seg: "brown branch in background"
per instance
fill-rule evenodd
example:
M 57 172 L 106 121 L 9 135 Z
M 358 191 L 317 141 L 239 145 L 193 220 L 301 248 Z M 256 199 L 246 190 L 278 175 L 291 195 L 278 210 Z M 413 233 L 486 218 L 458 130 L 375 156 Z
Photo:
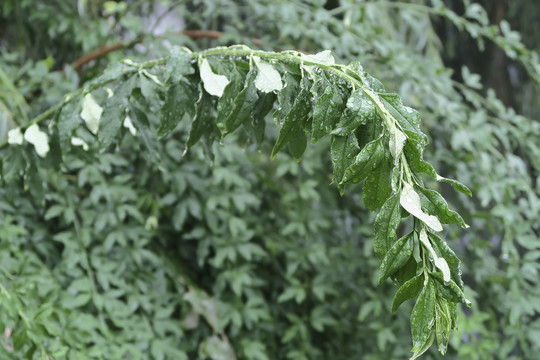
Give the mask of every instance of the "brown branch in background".
M 130 47 L 138 43 L 142 42 L 145 36 L 144 35 L 136 38 L 130 41 L 116 43 L 112 45 L 104 45 L 98 49 L 86 54 L 74 61 L 72 65 L 75 70 L 79 69 L 83 66 L 91 61 L 99 58 L 109 53 L 119 49 Z M 202 38 L 219 39 L 223 33 L 218 31 L 206 30 L 186 30 L 178 32 L 191 38 Z M 253 39 L 252 41 L 254 45 L 261 46 L 261 39 Z M 160 37 L 161 35 L 155 36 Z

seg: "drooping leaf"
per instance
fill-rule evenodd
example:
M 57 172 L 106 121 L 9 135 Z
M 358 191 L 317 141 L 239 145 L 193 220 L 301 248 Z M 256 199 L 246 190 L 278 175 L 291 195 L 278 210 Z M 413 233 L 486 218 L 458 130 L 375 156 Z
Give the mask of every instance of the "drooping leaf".
M 352 184 L 358 183 L 365 179 L 380 163 L 384 158 L 384 149 L 381 137 L 367 144 L 360 152 L 354 160 L 354 161 L 345 171 L 342 182 Z
M 420 191 L 421 197 L 422 206 L 427 213 L 437 216 L 440 221 L 445 224 L 458 224 L 462 227 L 467 228 L 468 226 L 457 212 L 450 210 L 446 201 L 438 192 L 421 187 L 418 187 Z
M 412 351 L 416 352 L 423 348 L 429 341 L 433 335 L 433 330 L 435 319 L 435 303 L 436 299 L 435 294 L 435 289 L 432 280 L 428 280 L 425 284 L 417 299 L 416 303 L 412 311 L 410 320 L 411 324 L 411 330 L 413 341 L 413 347 Z
M 471 303 L 465 296 L 463 292 L 457 284 L 452 280 L 445 280 L 441 273 L 435 272 L 430 275 L 435 279 L 434 282 L 435 288 L 438 296 L 445 299 L 450 302 L 457 303 L 462 303 L 470 307 Z
M 464 286 L 463 282 L 461 278 L 461 262 L 454 252 L 447 244 L 443 239 L 436 235 L 432 233 L 428 233 L 428 236 L 432 244 L 435 251 L 437 252 L 438 256 L 443 257 L 446 261 L 450 269 L 451 277 L 458 286 L 463 290 Z
M 114 94 L 105 104 L 101 118 L 97 137 L 102 146 L 100 147 L 104 150 L 110 145 L 112 144 L 123 124 L 126 114 L 126 110 L 129 104 L 129 99 L 133 90 L 136 86 L 137 82 L 137 76 L 135 75 L 124 81 L 120 82 L 114 90 Z
M 262 143 L 264 139 L 266 122 L 265 119 L 266 116 L 272 109 L 276 100 L 277 95 L 273 93 L 261 93 L 258 97 L 253 110 L 251 114 L 251 122 L 244 122 L 244 127 L 250 136 L 258 143 Z
M 80 101 L 73 100 L 66 103 L 61 109 L 57 118 L 57 123 L 60 146 L 63 153 L 69 151 L 71 140 L 73 133 L 80 125 L 80 120 L 79 116 L 80 110 Z
M 290 110 L 285 117 L 278 139 L 276 142 L 272 151 L 271 158 L 273 159 L 282 148 L 296 135 L 298 131 L 302 131 L 302 122 L 305 121 L 311 110 L 311 98 L 309 88 L 309 84 L 304 81 L 301 91 L 296 97 Z
M 451 277 L 451 274 L 448 263 L 446 261 L 443 257 L 440 257 L 434 249 L 427 235 L 426 229 L 422 228 L 419 234 L 419 239 L 422 244 L 428 251 L 430 255 L 434 265 L 442 272 L 443 277 L 446 281 L 450 281 Z
M 235 100 L 244 87 L 245 79 L 245 75 L 242 71 L 237 68 L 233 68 L 228 70 L 228 74 L 229 82 L 225 88 L 222 95 L 219 99 L 217 105 L 217 110 L 218 112 L 216 121 L 218 126 L 223 129 L 225 128 L 225 121 L 231 114 L 236 105 Z
M 379 284 L 382 284 L 387 277 L 391 275 L 399 269 L 406 264 L 410 257 L 412 256 L 413 244 L 412 232 L 411 232 L 396 241 L 390 248 L 386 253 L 381 263 L 379 270 Z
M 336 127 L 331 134 L 343 136 L 353 131 L 361 125 L 373 120 L 376 114 L 375 107 L 372 101 L 367 98 L 363 93 L 361 89 L 354 90 L 347 101 L 345 109 Z
M 154 163 L 159 164 L 161 158 L 158 145 L 156 136 L 152 130 L 146 114 L 145 112 L 133 103 L 132 103 L 129 109 L 129 113 L 133 115 L 131 118 L 133 120 L 134 124 L 137 129 L 137 134 L 141 137 L 142 141 L 145 146 L 150 157 Z
M 256 71 L 250 71 L 246 78 L 244 88 L 237 95 L 234 100 L 233 106 L 225 121 L 225 131 L 232 132 L 235 130 L 250 118 L 258 98 L 257 90 L 254 84 L 254 79 L 256 75 Z M 218 118 L 219 120 L 219 113 Z
M 401 98 L 398 94 L 378 93 L 379 97 L 387 110 L 409 134 L 413 136 L 418 140 L 425 141 L 425 135 L 420 130 L 419 123 L 420 125 L 420 118 L 417 111 L 402 104 Z
M 331 131 L 340 118 L 343 110 L 343 102 L 342 97 L 337 86 L 333 84 L 328 84 L 325 89 L 323 94 L 318 98 L 313 110 L 312 139 L 312 143 L 315 143 Z
M 446 352 L 449 339 L 452 328 L 452 317 L 450 307 L 456 308 L 453 304 L 449 305 L 445 299 L 437 298 L 435 316 L 435 321 L 436 327 L 435 331 L 438 344 L 438 348 L 440 353 L 444 355 Z
M 199 60 L 199 67 L 201 80 L 203 81 L 204 89 L 211 95 L 218 97 L 218 98 L 222 96 L 225 89 L 229 82 L 226 76 L 214 73 L 208 61 L 204 58 Z
M 394 297 L 392 305 L 392 313 L 395 313 L 401 304 L 407 300 L 415 298 L 423 287 L 424 277 L 425 275 L 421 274 L 415 277 L 414 277 L 403 284 L 397 291 Z
M 287 71 L 283 76 L 284 82 L 288 85 L 277 93 L 277 101 L 278 105 L 277 109 L 273 112 L 273 119 L 279 124 L 283 124 L 286 116 L 290 111 L 298 95 L 301 91 L 300 81 L 299 83 L 298 77 Z
M 213 126 L 215 126 L 214 122 L 215 122 L 212 112 L 213 103 L 212 99 L 207 92 L 200 91 L 200 95 L 196 105 L 196 111 L 189 133 L 188 139 L 186 145 L 186 151 L 199 141 L 199 140 L 203 134 L 211 134 Z
M 333 168 L 333 179 L 332 183 L 337 185 L 339 190 L 342 195 L 344 190 L 343 177 L 346 171 L 354 161 L 355 157 L 359 153 L 360 149 L 357 142 L 356 137 L 353 133 L 347 136 L 332 136 L 331 147 L 331 157 Z
M 391 164 L 387 155 L 385 155 L 379 163 L 368 175 L 363 185 L 363 202 L 365 207 L 372 211 L 375 211 L 382 206 L 391 194 L 392 192 L 392 183 L 391 179 L 392 175 L 392 169 Z
M 456 190 L 466 195 L 471 196 L 472 196 L 472 193 L 470 189 L 466 186 L 456 180 L 443 177 L 437 174 L 435 179 L 439 182 L 443 182 L 448 183 L 453 186 Z
M 436 216 L 431 215 L 424 213 L 421 207 L 421 203 L 419 195 L 409 183 L 404 182 L 400 200 L 402 207 L 409 212 L 409 213 L 425 223 L 427 225 L 435 231 L 442 231 L 442 226 L 440 222 Z
M 428 163 L 423 160 L 423 153 L 424 149 L 422 143 L 414 139 L 409 139 L 406 143 L 404 148 L 406 157 L 409 165 L 412 171 L 416 173 L 424 173 L 434 178 L 436 177 L 436 173 L 432 166 Z
M 388 251 L 396 241 L 396 232 L 400 222 L 400 215 L 399 192 L 391 196 L 384 204 L 376 217 L 374 225 L 374 251 L 381 260 L 383 259 Z
M 289 143 L 289 149 L 291 153 L 297 162 L 300 161 L 307 146 L 307 136 L 301 127 L 296 127 Z
M 193 115 L 195 109 L 195 105 L 197 97 L 197 92 L 195 87 L 184 79 L 183 79 L 168 87 L 165 94 L 165 101 L 163 106 L 161 109 L 161 122 L 157 133 L 159 138 L 162 138 L 170 134 L 176 127 L 183 118 L 185 113 Z

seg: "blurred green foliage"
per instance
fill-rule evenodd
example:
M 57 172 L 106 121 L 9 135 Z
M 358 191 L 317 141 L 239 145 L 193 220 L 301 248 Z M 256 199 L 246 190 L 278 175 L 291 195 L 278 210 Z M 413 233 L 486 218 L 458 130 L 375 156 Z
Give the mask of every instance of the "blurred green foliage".
M 212 163 L 199 146 L 182 158 L 183 144 L 172 138 L 159 143 L 162 156 L 159 166 L 145 155 L 137 141 L 125 142 L 117 152 L 93 158 L 74 150 L 63 163 L 62 174 L 39 166 L 48 178 L 47 184 L 35 187 L 30 178 L 0 188 L 0 322 L 6 330 L 0 352 L 2 358 L 107 359 L 351 359 L 406 358 L 410 344 L 408 311 L 389 312 L 395 287 L 389 282 L 377 287 L 378 260 L 372 250 L 373 215 L 364 209 L 354 188 L 341 197 L 331 183 L 327 141 L 309 148 L 300 164 L 284 152 L 271 162 L 268 157 L 274 140 L 271 136 L 258 149 L 232 137 L 216 149 Z M 429 187 L 440 190 L 471 226 L 465 233 L 454 227 L 445 234 L 462 261 L 466 293 L 474 305 L 459 316 L 459 331 L 452 337 L 447 359 L 533 359 L 540 349 L 539 224 L 540 202 L 540 128 L 537 104 L 525 96 L 514 99 L 529 117 L 518 115 L 486 87 L 485 79 L 463 67 L 463 62 L 446 67 L 460 43 L 472 37 L 474 47 L 492 41 L 477 30 L 487 28 L 490 16 L 474 2 L 464 1 L 454 13 L 440 1 L 388 2 L 293 0 L 265 1 L 139 1 L 117 2 L 90 0 L 73 2 L 4 0 L 0 6 L 0 137 L 62 99 L 63 95 L 96 77 L 109 62 L 127 57 L 140 61 L 165 55 L 170 44 L 198 49 L 235 43 L 258 44 L 265 50 L 299 49 L 310 53 L 329 48 L 340 61 L 358 60 L 388 88 L 397 89 L 407 104 L 422 112 L 423 126 L 431 141 L 425 156 L 445 176 L 456 178 L 473 189 L 474 200 L 451 191 L 449 186 L 433 182 Z M 540 73 L 536 53 L 522 50 L 516 32 L 492 33 L 520 75 L 516 88 L 539 89 L 533 79 Z M 168 9 L 185 28 L 223 31 L 219 39 L 194 39 L 172 30 L 157 37 L 150 33 L 161 10 Z M 75 71 L 69 64 L 100 46 L 141 37 L 140 44 L 107 54 Z M 526 9 L 535 9 L 534 1 L 519 1 Z M 432 348 L 425 359 L 441 357 Z M 482 63 L 486 53 L 478 52 L 478 63 Z M 187 132 L 180 124 L 178 134 Z

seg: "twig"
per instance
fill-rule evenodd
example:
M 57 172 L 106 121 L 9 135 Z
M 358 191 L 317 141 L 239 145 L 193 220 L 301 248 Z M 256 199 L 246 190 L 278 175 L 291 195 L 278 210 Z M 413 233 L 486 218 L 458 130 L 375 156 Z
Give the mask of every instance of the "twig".
M 119 49 L 131 47 L 132 46 L 143 41 L 145 34 L 130 41 L 120 42 L 110 45 L 105 45 L 85 55 L 74 61 L 72 65 L 75 70 L 77 70 L 91 61 L 99 58 L 109 53 Z M 192 38 L 202 38 L 219 39 L 223 34 L 222 32 L 210 30 L 185 30 L 180 32 L 176 32 Z M 252 39 L 252 43 L 256 46 L 261 46 L 262 43 L 260 39 Z M 155 35 L 155 37 L 160 37 L 166 34 Z

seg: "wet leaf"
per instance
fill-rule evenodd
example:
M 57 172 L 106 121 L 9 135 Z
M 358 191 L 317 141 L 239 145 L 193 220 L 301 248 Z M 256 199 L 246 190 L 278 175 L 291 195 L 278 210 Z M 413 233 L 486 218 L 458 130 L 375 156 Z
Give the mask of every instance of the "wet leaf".
M 391 275 L 405 265 L 409 259 L 412 255 L 413 245 L 412 232 L 397 240 L 386 253 L 381 263 L 379 270 L 379 284 L 382 284 L 387 277 Z
M 424 274 L 419 274 L 421 275 L 416 276 L 404 283 L 397 291 L 394 297 L 392 305 L 392 313 L 395 313 L 399 307 L 402 303 L 408 300 L 416 297 L 422 288 L 424 280 Z
M 270 64 L 261 60 L 257 57 L 253 57 L 255 63 L 258 70 L 257 75 L 255 80 L 255 84 L 256 88 L 262 92 L 267 93 L 275 91 L 280 91 L 283 87 L 281 76 L 279 72 Z
M 368 175 L 363 186 L 363 202 L 365 207 L 372 211 L 374 211 L 381 207 L 391 194 L 392 190 L 391 178 L 392 168 L 387 155 L 386 154 L 379 163 Z
M 182 80 L 170 86 L 166 91 L 164 104 L 161 110 L 161 119 L 160 126 L 157 133 L 160 138 L 162 138 L 170 134 L 176 127 L 183 118 L 185 113 L 194 114 L 197 95 L 196 88 L 185 80 Z
M 332 136 L 331 147 L 331 155 L 333 170 L 333 183 L 337 185 L 340 192 L 343 195 L 344 186 L 342 180 L 346 170 L 353 163 L 356 156 L 360 150 L 354 133 L 347 136 Z
M 433 328 L 435 324 L 435 301 L 436 301 L 434 284 L 429 279 L 424 286 L 418 297 L 415 305 L 412 311 L 410 320 L 411 324 L 411 330 L 413 341 L 413 352 L 417 352 L 425 347 L 427 343 L 433 342 Z
M 205 91 L 213 96 L 220 97 L 222 96 L 226 86 L 230 83 L 226 76 L 214 73 L 210 65 L 206 59 L 200 59 L 199 64 L 200 76 L 203 82 Z
M 396 241 L 396 232 L 400 222 L 400 214 L 399 193 L 395 193 L 386 201 L 377 215 L 374 225 L 374 251 L 381 260 L 383 259 L 388 251 Z
M 421 203 L 419 195 L 409 183 L 404 182 L 400 200 L 402 207 L 409 212 L 409 213 L 425 223 L 427 225 L 435 231 L 442 231 L 442 226 L 440 222 L 436 216 L 431 215 L 424 213 L 421 207 Z

